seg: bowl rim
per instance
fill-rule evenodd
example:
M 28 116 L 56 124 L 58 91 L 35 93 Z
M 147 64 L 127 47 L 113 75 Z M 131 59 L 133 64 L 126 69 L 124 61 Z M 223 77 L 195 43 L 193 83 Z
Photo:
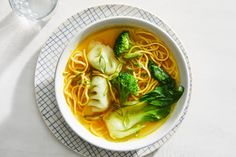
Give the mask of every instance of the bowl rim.
M 65 121 L 72 130 L 81 138 L 87 142 L 100 148 L 113 151 L 130 151 L 139 149 L 151 145 L 165 137 L 173 128 L 178 127 L 179 121 L 182 121 L 181 117 L 185 114 L 185 109 L 186 111 L 191 97 L 192 83 L 191 71 L 187 55 L 186 55 L 185 51 L 180 48 L 180 47 L 172 37 L 165 31 L 159 26 L 144 19 L 139 18 L 130 16 L 113 16 L 115 17 L 110 17 L 98 20 L 95 21 L 90 24 L 87 25 L 83 28 L 75 33 L 73 37 L 71 37 L 59 57 L 59 59 L 56 65 L 56 69 L 54 75 L 54 86 L 55 90 L 54 90 L 58 107 Z M 175 47 L 178 51 L 178 55 L 182 58 L 183 64 L 186 71 L 187 81 L 187 86 L 188 90 L 184 90 L 189 92 L 187 94 L 186 92 L 186 97 L 184 100 L 182 109 L 179 112 L 173 123 L 166 130 L 160 137 L 160 138 L 150 142 L 148 144 L 141 146 L 132 146 L 132 148 L 128 148 L 122 147 L 122 149 L 118 148 L 114 148 L 106 147 L 95 142 L 96 140 L 90 141 L 80 134 L 70 122 L 68 117 L 66 117 L 61 104 L 61 103 L 63 103 L 58 101 L 59 93 L 57 89 L 57 77 L 62 74 L 58 74 L 58 68 L 63 56 L 68 48 L 75 40 L 79 36 L 84 32 L 93 26 L 98 24 L 101 23 L 112 20 L 118 20 L 116 19 L 125 20 L 123 19 L 128 19 L 147 24 L 149 26 L 159 30 Z M 69 109 L 74 118 L 80 123 L 78 119 L 76 119 L 70 109 Z M 85 38 L 91 34 L 93 33 L 89 32 L 85 37 Z M 153 132 L 142 138 L 143 139 L 144 139 L 148 136 L 153 133 Z M 100 30 L 102 28 L 95 30 L 95 32 Z M 107 26 L 106 28 L 113 27 L 111 26 Z M 158 129 L 154 131 L 155 132 L 161 128 L 158 128 Z M 132 26 L 130 25 L 123 25 L 126 26 Z M 122 142 L 117 142 L 120 143 L 124 143 Z M 64 99 L 64 95 L 63 93 L 63 97 Z M 163 126 L 166 122 L 164 122 Z M 122 24 L 119 25 L 123 26 Z M 90 134 L 92 135 L 91 131 Z M 68 105 L 67 102 L 66 105 Z M 168 121 L 169 117 L 167 120 Z M 86 129 L 84 126 L 83 127 Z M 116 142 L 111 142 L 114 143 Z

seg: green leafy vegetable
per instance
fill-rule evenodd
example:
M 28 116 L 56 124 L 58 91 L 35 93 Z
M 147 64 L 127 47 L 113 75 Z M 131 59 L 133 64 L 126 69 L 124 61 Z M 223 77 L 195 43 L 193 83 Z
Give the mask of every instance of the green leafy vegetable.
M 151 72 L 153 77 L 159 81 L 160 85 L 150 92 L 141 97 L 138 101 L 132 101 L 124 102 L 122 107 L 115 111 L 108 114 L 104 120 L 109 131 L 111 137 L 115 139 L 119 138 L 123 138 L 133 134 L 137 132 L 144 127 L 146 122 L 158 121 L 168 116 L 171 110 L 171 105 L 177 102 L 182 95 L 184 91 L 184 87 L 182 86 L 177 87 L 174 79 L 171 78 L 169 74 L 159 67 L 152 62 L 149 62 L 149 69 Z M 123 88 L 122 93 L 127 93 L 127 89 Z M 122 79 L 118 78 L 116 82 L 120 83 Z M 127 78 L 123 80 L 128 80 Z M 126 86 L 127 88 L 127 83 Z
M 128 51 L 130 49 L 131 45 L 131 41 L 129 36 L 129 32 L 127 31 L 123 31 L 123 33 L 122 31 L 116 40 L 114 48 L 115 55 L 118 57 L 123 53 Z
M 184 87 L 182 86 L 177 87 L 176 84 L 175 80 L 165 71 L 163 69 L 156 65 L 151 61 L 150 60 L 148 66 L 151 73 L 154 78 L 159 81 L 160 85 L 150 92 L 140 98 L 141 101 L 145 101 L 152 105 L 158 106 L 161 107 L 173 104 L 173 103 L 177 102 L 182 95 L 184 91 Z
M 176 85 L 175 80 L 166 72 L 161 68 L 153 63 L 154 62 L 150 61 L 149 60 L 148 67 L 152 75 L 152 77 L 159 81 L 160 85 L 163 86 L 161 85 L 166 85 L 170 88 L 174 88 Z
M 132 94 L 136 95 L 138 91 L 138 85 L 137 81 L 132 74 L 125 72 L 120 72 L 118 76 L 118 77 L 115 78 L 111 81 L 114 86 L 116 86 L 119 92 L 119 95 L 121 103 L 125 102 L 130 94 Z
M 181 86 L 177 88 L 170 88 L 169 90 L 168 86 L 164 85 L 166 86 L 161 86 L 157 87 L 152 91 L 146 94 L 140 98 L 140 101 L 144 101 L 151 105 L 157 106 L 160 107 L 168 106 L 172 104 L 177 102 L 182 95 L 184 91 L 184 87 Z
M 145 126 L 143 122 L 152 121 L 157 121 L 166 117 L 170 112 L 171 108 L 169 107 L 162 108 L 158 108 L 155 106 L 149 105 L 145 103 L 140 102 L 135 105 L 125 107 L 121 108 L 116 111 L 111 113 L 110 115 L 105 118 L 106 125 L 108 128 L 111 137 L 115 139 L 122 138 L 126 137 L 133 134 L 137 132 Z

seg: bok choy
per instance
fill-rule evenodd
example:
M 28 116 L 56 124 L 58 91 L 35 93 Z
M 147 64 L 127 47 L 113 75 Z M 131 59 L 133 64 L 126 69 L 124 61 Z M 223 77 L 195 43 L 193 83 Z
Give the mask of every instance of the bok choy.
M 109 131 L 111 137 L 115 139 L 123 138 L 133 134 L 137 132 L 144 127 L 146 122 L 158 121 L 168 116 L 171 110 L 171 105 L 175 103 L 179 100 L 182 95 L 184 91 L 184 86 L 177 86 L 175 81 L 169 74 L 159 67 L 152 62 L 149 62 L 149 69 L 151 72 L 153 77 L 158 81 L 160 85 L 150 92 L 144 95 L 137 101 L 123 103 L 126 104 L 132 104 L 129 106 L 123 106 L 117 110 L 108 114 L 104 120 Z
M 105 121 L 111 137 L 114 139 L 124 138 L 137 132 L 145 126 L 144 122 L 153 121 L 157 121 L 166 117 L 170 112 L 170 106 L 169 106 L 162 108 L 156 108 L 158 107 L 151 105 L 147 105 L 149 104 L 142 102 L 140 102 L 136 104 L 135 105 L 123 107 L 114 112 L 113 112 L 105 118 Z

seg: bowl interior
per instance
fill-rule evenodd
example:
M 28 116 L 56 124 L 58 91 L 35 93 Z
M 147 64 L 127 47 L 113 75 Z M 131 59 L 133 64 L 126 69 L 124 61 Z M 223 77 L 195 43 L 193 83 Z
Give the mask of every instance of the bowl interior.
M 159 140 L 165 136 L 170 130 L 174 128 L 182 115 L 188 99 L 190 87 L 190 75 L 188 70 L 188 66 L 183 53 L 167 33 L 163 32 L 161 28 L 146 21 L 134 18 L 128 17 L 115 17 L 96 22 L 88 26 L 77 33 L 74 38 L 70 41 L 68 45 L 62 54 L 58 63 L 55 75 L 55 89 L 57 102 L 60 110 L 65 120 L 72 129 L 77 134 L 82 138 L 92 144 L 102 148 L 117 151 L 127 151 L 141 148 L 149 145 Z M 111 142 L 104 139 L 96 136 L 89 132 L 75 117 L 71 111 L 65 100 L 63 92 L 64 79 L 62 74 L 64 70 L 68 60 L 71 53 L 79 42 L 92 33 L 104 28 L 108 27 L 117 26 L 129 26 L 140 27 L 153 33 L 157 35 L 170 49 L 175 57 L 179 68 L 180 74 L 180 83 L 185 87 L 185 91 L 183 95 L 178 102 L 174 110 L 171 114 L 167 121 L 158 129 L 154 132 L 147 136 L 143 138 L 131 140 L 124 142 Z

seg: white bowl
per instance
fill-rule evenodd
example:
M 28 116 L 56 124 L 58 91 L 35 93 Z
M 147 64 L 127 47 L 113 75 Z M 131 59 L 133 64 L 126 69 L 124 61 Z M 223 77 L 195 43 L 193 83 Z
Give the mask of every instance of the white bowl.
M 173 129 L 177 125 L 180 120 L 181 116 L 184 114 L 184 110 L 187 105 L 190 94 L 189 93 L 191 88 L 190 83 L 190 73 L 186 59 L 183 52 L 181 50 L 175 43 L 173 39 L 159 27 L 150 23 L 146 21 L 131 17 L 114 17 L 99 21 L 98 21 L 88 26 L 84 29 L 76 34 L 74 38 L 70 41 L 68 45 L 62 54 L 58 63 L 55 75 L 55 89 L 57 102 L 60 110 L 65 120 L 75 133 L 88 142 L 99 147 L 110 150 L 117 151 L 128 151 L 138 149 L 149 145 L 161 139 Z M 103 28 L 110 27 L 115 25 L 136 26 L 143 28 L 155 34 L 162 39 L 170 49 L 173 53 L 176 59 L 179 68 L 180 74 L 180 84 L 184 86 L 185 90 L 183 95 L 178 102 L 175 109 L 171 114 L 167 121 L 158 129 L 149 135 L 143 138 L 122 142 L 114 142 L 108 141 L 102 138 L 95 136 L 82 125 L 80 123 L 75 117 L 67 104 L 63 93 L 64 79 L 62 74 L 65 69 L 68 60 L 71 53 L 75 48 L 78 43 L 90 34 L 99 30 Z

